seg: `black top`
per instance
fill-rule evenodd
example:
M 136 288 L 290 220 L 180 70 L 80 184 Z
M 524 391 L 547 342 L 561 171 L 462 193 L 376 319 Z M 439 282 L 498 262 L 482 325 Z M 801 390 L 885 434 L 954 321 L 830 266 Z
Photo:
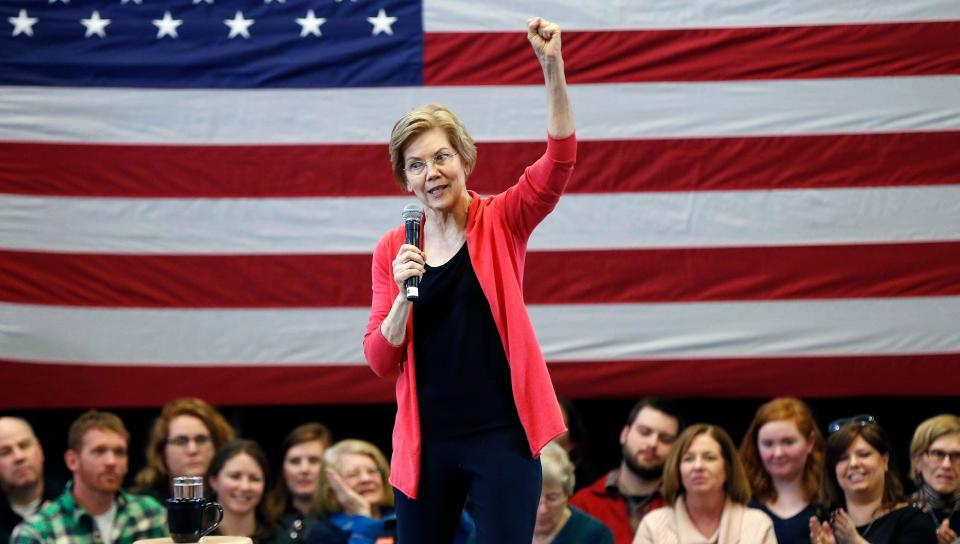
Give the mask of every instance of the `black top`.
M 417 388 L 422 435 L 426 438 L 448 438 L 494 428 L 520 425 L 512 392 L 509 368 L 500 336 L 495 324 L 489 304 L 482 291 L 465 242 L 453 258 L 439 267 L 426 266 L 419 287 L 419 297 L 414 303 L 414 318 L 413 333 Z
M 749 507 L 761 510 L 769 516 L 773 523 L 776 539 L 778 544 L 809 544 L 810 540 L 809 535 L 810 531 L 809 526 L 809 521 L 816 513 L 816 508 L 811 504 L 792 517 L 788 518 L 781 518 L 769 510 L 765 504 L 753 498 L 748 505 Z
M 937 544 L 936 529 L 930 516 L 914 506 L 907 506 L 895 510 L 878 518 L 869 524 L 857 527 L 858 532 L 871 544 Z

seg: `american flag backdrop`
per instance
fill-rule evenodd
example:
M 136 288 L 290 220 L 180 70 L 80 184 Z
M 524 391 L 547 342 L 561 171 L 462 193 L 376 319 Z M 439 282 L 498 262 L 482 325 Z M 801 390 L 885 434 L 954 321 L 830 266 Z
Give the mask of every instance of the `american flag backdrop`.
M 502 191 L 544 150 L 546 115 L 542 75 L 524 36 L 527 16 L 541 15 L 560 24 L 580 144 L 578 164 L 566 196 L 530 240 L 525 279 L 526 301 L 559 393 L 574 397 L 666 395 L 712 396 L 956 395 L 960 381 L 960 3 L 956 0 L 545 0 L 0 0 L 0 408 L 157 405 L 179 395 L 198 395 L 219 404 L 389 402 L 394 383 L 376 378 L 363 362 L 361 339 L 370 303 L 370 252 L 412 198 L 394 185 L 387 153 L 388 132 L 400 114 L 425 102 L 442 102 L 458 112 L 478 142 L 479 160 L 467 186 L 486 195 Z

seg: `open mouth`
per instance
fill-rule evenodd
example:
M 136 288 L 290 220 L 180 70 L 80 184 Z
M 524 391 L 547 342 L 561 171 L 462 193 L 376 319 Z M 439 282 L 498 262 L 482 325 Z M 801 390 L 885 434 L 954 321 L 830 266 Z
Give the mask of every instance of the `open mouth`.
M 428 194 L 433 197 L 439 196 L 447 187 L 447 185 L 439 185 L 434 187 L 427 191 L 427 195 Z

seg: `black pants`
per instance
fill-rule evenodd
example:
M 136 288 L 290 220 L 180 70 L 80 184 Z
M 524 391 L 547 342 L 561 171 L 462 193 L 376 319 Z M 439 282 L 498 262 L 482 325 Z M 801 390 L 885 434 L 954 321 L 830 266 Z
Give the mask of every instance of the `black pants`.
M 529 544 L 533 536 L 542 483 L 542 473 L 539 459 L 533 459 L 522 427 L 511 427 L 480 432 L 458 438 L 425 440 L 422 444 L 420 481 L 417 500 L 411 500 L 396 490 L 396 510 L 398 518 L 398 544 L 452 544 L 466 499 L 469 494 L 472 513 L 477 526 L 478 544 Z

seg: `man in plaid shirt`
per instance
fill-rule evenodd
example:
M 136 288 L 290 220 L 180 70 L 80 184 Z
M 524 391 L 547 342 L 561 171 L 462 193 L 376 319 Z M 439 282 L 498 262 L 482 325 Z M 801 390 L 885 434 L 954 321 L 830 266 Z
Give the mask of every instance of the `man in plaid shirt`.
M 65 462 L 73 477 L 63 493 L 55 500 L 17 526 L 11 538 L 11 544 L 59 543 L 96 544 L 132 544 L 135 540 L 167 536 L 165 508 L 153 497 L 128 494 L 119 488 L 128 470 L 127 450 L 129 434 L 118 416 L 111 413 L 91 410 L 79 417 L 70 427 Z

